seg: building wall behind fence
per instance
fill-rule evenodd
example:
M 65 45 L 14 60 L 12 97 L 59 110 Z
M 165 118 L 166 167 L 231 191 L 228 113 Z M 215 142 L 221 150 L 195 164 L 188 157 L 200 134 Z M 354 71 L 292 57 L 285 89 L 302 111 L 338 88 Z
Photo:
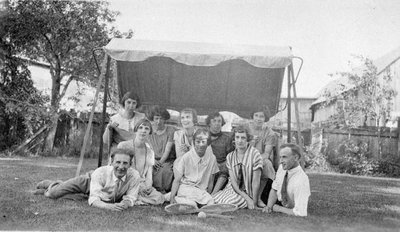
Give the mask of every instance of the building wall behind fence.
M 311 146 L 314 152 L 320 152 L 328 156 L 335 154 L 341 155 L 339 151 L 341 145 L 348 139 L 365 142 L 368 146 L 368 150 L 371 154 L 371 158 L 375 158 L 377 159 L 384 158 L 386 155 L 399 156 L 398 151 L 399 136 L 398 135 L 398 129 L 381 127 L 379 134 L 377 127 L 372 127 L 360 129 L 329 129 L 319 124 L 314 124 L 312 131 L 312 139 Z

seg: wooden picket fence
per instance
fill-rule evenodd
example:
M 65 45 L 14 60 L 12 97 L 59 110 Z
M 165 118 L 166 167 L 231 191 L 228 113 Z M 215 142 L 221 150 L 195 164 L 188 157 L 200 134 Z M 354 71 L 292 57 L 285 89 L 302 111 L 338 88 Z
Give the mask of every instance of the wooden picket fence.
M 356 141 L 362 141 L 368 145 L 368 150 L 372 157 L 378 159 L 388 155 L 395 156 L 399 156 L 399 146 L 400 142 L 399 137 L 399 128 L 374 127 L 351 129 L 331 129 L 320 125 L 313 125 L 311 132 L 312 137 L 311 140 L 311 148 L 314 152 L 318 151 L 327 154 L 331 153 L 333 150 L 337 150 L 341 144 L 350 139 Z

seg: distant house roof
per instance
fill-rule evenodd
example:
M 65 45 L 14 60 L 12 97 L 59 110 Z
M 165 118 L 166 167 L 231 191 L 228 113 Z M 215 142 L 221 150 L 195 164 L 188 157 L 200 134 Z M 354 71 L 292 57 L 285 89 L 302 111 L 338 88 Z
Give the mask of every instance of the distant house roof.
M 349 79 L 346 77 L 340 77 L 330 82 L 323 88 L 318 92 L 317 96 L 320 96 L 310 105 L 313 106 L 328 100 L 328 96 L 334 97 L 339 95 L 339 94 L 351 89 L 354 88 L 354 84 L 350 83 Z
M 354 88 L 354 84 L 350 83 L 349 79 L 346 77 L 340 77 L 330 82 L 318 92 L 317 96 L 318 96 L 317 100 L 310 105 L 313 106 L 326 101 L 327 100 L 326 94 L 328 93 L 329 96 L 334 97 L 350 89 Z M 377 68 L 377 74 L 379 75 L 394 63 L 400 59 L 400 46 L 398 48 L 373 61 L 373 63 Z M 355 69 L 357 70 L 361 70 L 361 67 Z
M 382 73 L 384 71 L 394 63 L 400 59 L 400 47 L 398 47 L 398 48 L 394 50 L 375 60 L 373 62 L 377 68 L 378 74 Z

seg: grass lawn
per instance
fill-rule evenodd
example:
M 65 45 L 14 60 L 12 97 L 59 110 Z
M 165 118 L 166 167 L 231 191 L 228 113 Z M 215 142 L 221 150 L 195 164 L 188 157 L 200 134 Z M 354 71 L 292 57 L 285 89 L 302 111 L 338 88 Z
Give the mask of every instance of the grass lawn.
M 43 196 L 32 195 L 31 192 L 38 181 L 45 179 L 66 179 L 74 176 L 78 159 L 44 158 L 0 158 L 0 230 L 124 230 L 147 231 L 205 231 L 209 232 L 216 231 L 400 231 L 400 179 L 360 177 L 346 175 L 309 173 L 312 194 L 309 202 L 308 217 L 304 218 L 292 217 L 276 213 L 269 216 L 259 211 L 253 211 L 245 209 L 230 213 L 235 218 L 231 220 L 212 218 L 201 219 L 194 215 L 170 215 L 163 211 L 163 207 L 147 206 L 135 207 L 123 212 L 111 212 L 89 207 L 86 201 L 56 200 L 47 199 Z M 96 168 L 97 161 L 92 159 L 85 159 L 83 172 Z

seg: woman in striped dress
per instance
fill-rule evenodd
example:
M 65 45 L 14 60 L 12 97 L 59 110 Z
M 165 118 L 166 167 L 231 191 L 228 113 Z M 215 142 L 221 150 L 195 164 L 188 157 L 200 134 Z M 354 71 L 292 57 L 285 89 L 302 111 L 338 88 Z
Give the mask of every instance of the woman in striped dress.
M 258 199 L 258 193 L 260 185 L 260 180 L 263 164 L 261 156 L 258 150 L 248 144 L 251 139 L 248 128 L 240 126 L 234 129 L 234 135 L 235 150 L 227 155 L 227 167 L 229 171 L 229 181 L 225 188 L 213 195 L 215 203 L 227 203 L 236 205 L 239 208 L 245 208 L 254 209 L 257 207 Z

